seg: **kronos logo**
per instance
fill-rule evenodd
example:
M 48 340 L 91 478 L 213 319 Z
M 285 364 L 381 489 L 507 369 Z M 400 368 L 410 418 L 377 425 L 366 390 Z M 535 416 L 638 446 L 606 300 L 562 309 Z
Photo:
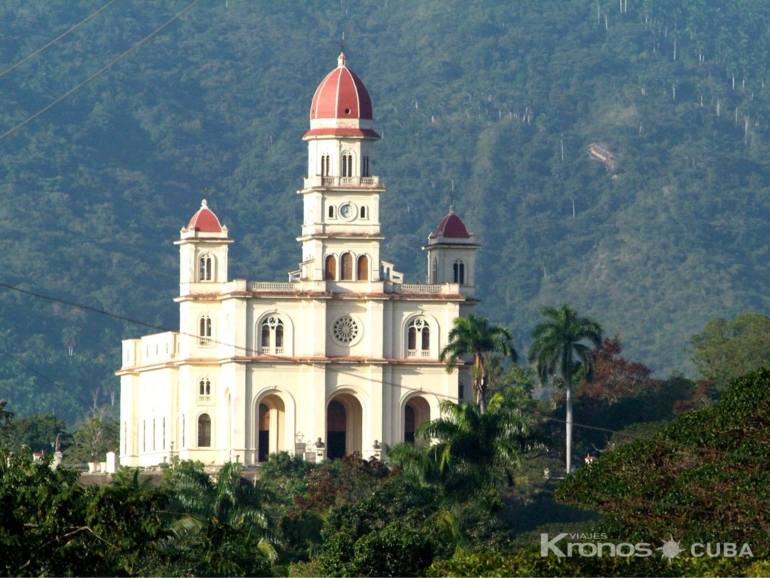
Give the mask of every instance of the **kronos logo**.
M 553 553 L 558 557 L 570 557 L 574 556 L 589 557 L 650 557 L 655 549 L 661 551 L 661 556 L 670 559 L 676 558 L 686 550 L 681 548 L 681 544 L 671 537 L 658 548 L 653 548 L 650 543 L 638 543 L 634 544 L 627 542 L 619 543 L 605 542 L 607 535 L 602 533 L 580 534 L 561 533 L 550 540 L 548 533 L 542 533 L 541 538 L 541 557 L 547 557 Z M 690 548 L 690 555 L 697 558 L 706 555 L 710 557 L 741 557 L 745 556 L 753 557 L 753 553 L 748 543 L 743 543 L 739 550 L 737 543 L 693 543 Z M 561 543 L 565 538 L 582 541 Z

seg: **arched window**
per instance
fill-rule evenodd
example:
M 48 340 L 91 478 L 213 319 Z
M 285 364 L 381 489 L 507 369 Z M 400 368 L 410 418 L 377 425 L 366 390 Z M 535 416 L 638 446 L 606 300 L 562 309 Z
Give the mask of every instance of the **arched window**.
M 412 321 L 408 327 L 407 340 L 407 357 L 430 357 L 430 329 L 429 324 L 423 319 L 419 318 Z
M 261 343 L 260 352 L 263 354 L 275 354 L 280 355 L 284 354 L 284 325 L 282 320 L 277 316 L 271 315 L 262 322 L 261 333 Z
M 369 278 L 369 261 L 367 255 L 362 255 L 358 257 L 357 266 L 357 277 L 359 281 L 367 281 Z
M 321 176 L 329 176 L 330 172 L 330 156 L 327 154 L 321 156 Z
M 341 280 L 353 280 L 353 256 L 349 253 L 343 253 L 341 260 Z
M 454 282 L 463 285 L 465 284 L 465 267 L 463 262 L 458 260 L 454 263 L 453 268 L 453 272 Z
M 211 420 L 207 413 L 199 415 L 198 422 L 198 447 L 211 447 Z
M 367 211 L 365 206 L 361 206 L 360 209 L 360 218 L 362 219 L 366 219 Z
M 186 417 L 183 413 L 182 418 L 182 448 L 186 447 Z
M 353 155 L 350 153 L 344 153 L 342 156 L 342 177 L 352 177 L 353 175 L 352 166 L 353 168 Z
M 212 274 L 212 259 L 210 255 L 201 255 L 199 259 L 199 281 L 211 281 L 213 277 Z
M 261 340 L 260 345 L 263 352 L 269 352 L 271 344 L 271 332 L 269 327 L 266 323 L 262 325 L 261 334 Z
M 328 209 L 328 217 L 333 219 L 335 213 L 334 206 L 329 206 Z
M 200 318 L 199 329 L 199 345 L 210 345 L 211 341 L 212 331 L 212 322 L 210 317 L 206 315 Z
M 324 278 L 327 280 L 336 280 L 336 259 L 334 255 L 330 255 L 326 257 L 325 264 L 325 270 Z
M 199 382 L 199 401 L 208 402 L 211 398 L 211 383 L 208 377 L 202 377 Z
M 432 262 L 431 283 L 435 284 L 438 283 L 437 266 L 437 259 L 433 258 Z
M 362 168 L 362 176 L 366 177 L 370 176 L 370 169 L 369 156 L 365 156 L 363 157 Z

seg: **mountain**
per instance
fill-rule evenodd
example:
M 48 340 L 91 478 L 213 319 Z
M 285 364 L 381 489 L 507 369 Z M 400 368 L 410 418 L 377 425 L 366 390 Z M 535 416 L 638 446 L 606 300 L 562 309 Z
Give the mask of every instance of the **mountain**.
M 380 141 L 374 170 L 389 186 L 382 200 L 383 252 L 412 282 L 425 281 L 425 259 L 419 248 L 452 203 L 483 245 L 479 265 L 481 313 L 512 328 L 521 351 L 526 348 L 541 305 L 568 302 L 622 337 L 628 355 L 661 373 L 693 371 L 684 348 L 708 318 L 769 309 L 768 266 L 770 92 L 767 57 L 770 41 L 770 4 L 756 0 L 602 0 L 362 2 L 203 0 L 129 56 L 0 143 L 0 283 L 90 306 L 160 327 L 176 327 L 177 251 L 172 242 L 205 196 L 236 239 L 231 251 L 232 277 L 284 280 L 302 256 L 294 239 L 300 230 L 301 204 L 296 192 L 306 169 L 304 135 L 313 91 L 336 61 L 343 32 L 348 64 L 363 79 L 373 99 Z M 110 403 L 119 383 L 112 373 L 120 364 L 120 340 L 154 331 L 149 328 L 0 287 L 0 393 L 18 413 L 54 411 L 71 423 L 94 403 Z M 0 134 L 9 130 L 95 73 L 187 6 L 189 1 L 117 2 L 38 55 L 0 78 Z M 0 8 L 4 29 L 0 42 L 0 73 L 105 5 L 105 0 L 11 0 Z

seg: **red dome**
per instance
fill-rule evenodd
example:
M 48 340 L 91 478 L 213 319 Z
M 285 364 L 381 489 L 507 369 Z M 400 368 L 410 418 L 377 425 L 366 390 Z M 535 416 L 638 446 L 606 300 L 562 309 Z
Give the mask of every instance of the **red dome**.
M 440 222 L 436 230 L 430 237 L 435 238 L 442 233 L 444 238 L 458 238 L 469 239 L 470 236 L 465 225 L 461 219 L 450 208 L 450 213 Z
M 324 118 L 337 119 L 373 119 L 372 105 L 370 96 L 362 81 L 351 71 L 346 66 L 346 58 L 342 53 L 338 59 L 338 67 L 329 73 L 319 85 L 312 100 L 310 115 L 311 120 Z
M 187 227 L 188 230 L 196 230 L 201 232 L 218 233 L 222 232 L 222 227 L 216 215 L 208 208 L 206 200 L 203 200 L 201 207 L 192 217 Z

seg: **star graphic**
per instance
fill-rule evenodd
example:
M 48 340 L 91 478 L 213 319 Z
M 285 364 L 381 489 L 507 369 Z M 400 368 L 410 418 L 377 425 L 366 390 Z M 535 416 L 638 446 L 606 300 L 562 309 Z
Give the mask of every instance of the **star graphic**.
M 675 541 L 670 534 L 669 540 L 665 541 L 661 547 L 656 549 L 662 551 L 662 556 L 671 560 L 678 557 L 680 553 L 686 551 L 680 547 L 680 542 Z

